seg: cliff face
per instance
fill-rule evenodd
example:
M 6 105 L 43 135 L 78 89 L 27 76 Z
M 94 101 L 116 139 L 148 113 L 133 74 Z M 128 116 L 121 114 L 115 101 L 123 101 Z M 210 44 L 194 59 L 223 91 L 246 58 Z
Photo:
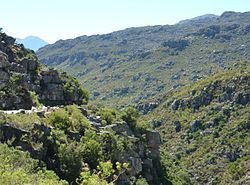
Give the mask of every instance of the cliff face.
M 0 33 L 0 109 L 8 110 L 11 109 L 29 109 L 33 106 L 35 106 L 34 96 L 37 95 L 38 100 L 45 105 L 51 105 L 49 106 L 70 104 L 74 103 L 81 104 L 88 99 L 86 91 L 81 88 L 79 83 L 74 78 L 70 78 L 66 73 L 61 73 L 53 69 L 49 69 L 41 65 L 33 51 L 26 49 L 21 45 L 15 43 L 15 39 L 9 36 L 4 33 Z

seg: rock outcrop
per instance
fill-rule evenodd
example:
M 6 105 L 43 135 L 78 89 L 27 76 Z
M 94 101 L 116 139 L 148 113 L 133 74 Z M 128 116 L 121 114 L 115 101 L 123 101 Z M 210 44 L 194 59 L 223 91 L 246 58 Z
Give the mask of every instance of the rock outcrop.
M 38 96 L 38 100 L 45 105 L 49 105 L 49 106 L 70 104 L 74 103 L 79 104 L 83 103 L 84 99 L 87 100 L 87 95 L 76 80 L 70 77 L 65 73 L 60 73 L 53 69 L 48 69 L 40 64 L 36 56 L 33 51 L 25 49 L 23 46 L 15 43 L 15 39 L 6 35 L 5 33 L 0 33 L 0 109 L 8 110 L 13 109 L 29 109 L 35 104 L 34 99 L 30 93 L 33 92 Z
M 191 95 L 187 98 L 180 99 L 176 99 L 172 102 L 171 107 L 172 110 L 190 108 L 194 110 L 197 109 L 202 106 L 210 104 L 211 102 L 215 102 L 219 103 L 224 102 L 229 102 L 233 104 L 238 104 L 245 105 L 249 103 L 250 103 L 250 78 L 249 76 L 241 75 L 243 76 L 236 77 L 232 79 L 229 80 L 231 81 L 215 81 L 208 84 L 208 85 L 198 92 L 192 92 Z
M 143 176 L 148 182 L 152 182 L 154 183 L 159 182 L 160 176 L 157 171 L 160 169 L 159 162 L 159 147 L 161 143 L 161 139 L 159 133 L 155 131 L 147 131 L 143 134 L 137 131 L 124 121 L 118 122 L 114 124 L 103 126 L 101 117 L 91 114 L 87 114 L 87 118 L 90 123 L 98 135 L 105 135 L 107 136 L 115 133 L 118 138 L 125 138 L 125 142 L 129 145 L 123 152 L 119 151 L 113 153 L 112 161 L 113 163 L 120 162 L 125 162 L 129 164 L 128 170 L 120 175 L 116 183 L 117 184 L 122 185 L 134 183 L 134 180 L 140 176 Z M 8 123 L 0 124 L 0 142 L 9 142 L 10 145 L 29 152 L 33 158 L 35 158 L 45 162 L 50 169 L 57 169 L 57 153 L 58 141 L 52 138 L 54 127 L 40 123 L 34 122 L 32 128 L 24 129 L 14 123 Z M 81 139 L 84 135 L 84 131 L 75 131 L 67 130 L 65 133 L 67 137 L 76 142 L 81 142 Z M 106 141 L 105 147 L 107 151 L 112 150 L 111 147 L 116 141 L 112 140 Z M 82 115 L 86 115 L 86 111 L 82 111 Z M 84 108 L 80 108 L 81 111 Z M 37 112 L 38 115 L 41 112 Z M 39 146 L 41 147 L 34 147 Z

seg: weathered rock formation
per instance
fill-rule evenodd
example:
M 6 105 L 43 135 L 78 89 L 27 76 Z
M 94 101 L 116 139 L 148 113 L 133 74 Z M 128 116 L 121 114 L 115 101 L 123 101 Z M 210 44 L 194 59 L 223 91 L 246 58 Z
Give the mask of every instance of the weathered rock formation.
M 155 131 L 147 131 L 143 134 L 136 131 L 129 124 L 124 121 L 115 123 L 115 124 L 104 126 L 101 117 L 91 114 L 86 113 L 86 110 L 81 113 L 87 116 L 88 120 L 99 135 L 107 135 L 107 136 L 113 132 L 120 138 L 124 138 L 129 145 L 124 152 L 118 152 L 113 153 L 112 162 L 125 162 L 129 164 L 129 168 L 127 171 L 120 175 L 116 184 L 129 184 L 134 183 L 134 180 L 140 176 L 142 176 L 146 178 L 148 182 L 152 182 L 155 184 L 160 181 L 160 176 L 158 172 L 161 168 L 159 160 L 159 147 L 161 143 L 161 139 L 159 133 Z M 28 129 L 24 129 L 13 123 L 6 123 L 0 125 L 0 142 L 6 142 L 13 146 L 30 153 L 32 157 L 40 160 L 46 163 L 48 168 L 57 171 L 57 153 L 58 147 L 56 139 L 51 139 L 54 127 L 40 123 L 33 123 L 33 128 Z M 67 130 L 65 133 L 67 137 L 79 143 L 84 134 L 84 130 L 73 131 Z M 107 151 L 113 150 L 110 147 L 117 141 L 111 140 L 105 143 L 107 143 L 105 147 Z
M 8 110 L 13 109 L 30 109 L 34 104 L 34 97 L 31 96 L 31 91 L 38 95 L 38 98 L 42 104 L 51 106 L 58 105 L 71 104 L 73 103 L 80 104 L 87 98 L 84 92 L 76 81 L 75 79 L 71 78 L 64 73 L 60 73 L 57 71 L 52 69 L 48 69 L 40 64 L 36 56 L 33 51 L 25 49 L 23 46 L 15 43 L 15 39 L 6 35 L 5 33 L 0 33 L 0 109 Z
M 190 108 L 195 110 L 202 106 L 210 104 L 212 102 L 229 102 L 233 104 L 238 104 L 245 105 L 249 103 L 250 101 L 250 78 L 249 76 L 241 75 L 243 76 L 236 77 L 232 79 L 229 80 L 231 81 L 216 81 L 212 82 L 198 92 L 192 92 L 190 96 L 190 97 L 185 98 L 181 99 L 176 99 L 172 102 L 171 107 L 174 110 L 181 108 L 181 109 Z

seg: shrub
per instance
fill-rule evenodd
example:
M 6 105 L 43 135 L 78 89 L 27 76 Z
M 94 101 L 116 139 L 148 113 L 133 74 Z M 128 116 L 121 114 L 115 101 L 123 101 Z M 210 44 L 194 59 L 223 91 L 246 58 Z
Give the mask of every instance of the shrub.
M 128 107 L 123 111 L 122 118 L 122 119 L 128 123 L 135 123 L 137 119 L 139 116 L 139 111 L 136 109 L 132 107 Z
M 37 107 L 41 107 L 42 105 L 39 100 L 39 99 L 38 95 L 34 92 L 33 91 L 29 91 L 29 94 L 32 100 L 33 104 Z
M 103 120 L 105 120 L 107 124 L 111 124 L 115 122 L 117 119 L 118 121 L 118 116 L 119 118 L 118 114 L 119 114 L 117 110 L 109 108 L 104 108 L 100 110 L 97 114 L 101 116 Z
M 81 139 L 81 147 L 83 158 L 83 160 L 89 164 L 92 169 L 97 167 L 98 163 L 104 156 L 103 156 L 101 140 L 99 136 L 96 133 L 96 132 L 89 129 L 88 128 L 85 132 L 84 136 Z
M 51 114 L 49 118 L 49 122 L 55 127 L 57 128 L 65 131 L 71 126 L 69 117 L 65 109 L 59 109 L 57 110 L 52 113 Z
M 76 142 L 73 142 L 69 144 L 61 144 L 59 148 L 58 155 L 60 163 L 60 176 L 70 182 L 74 182 L 79 176 L 81 171 L 82 165 L 82 159 L 81 150 L 79 146 Z
M 69 105 L 65 107 L 66 110 L 68 114 L 71 125 L 71 129 L 74 130 L 81 130 L 83 126 L 84 127 L 90 127 L 90 123 L 88 119 L 83 115 L 77 105 Z
M 60 185 L 67 184 L 67 182 L 65 181 L 59 180 L 59 179 L 53 171 L 49 171 L 44 168 L 39 168 L 38 165 L 38 161 L 31 158 L 29 154 L 26 152 L 20 151 L 13 148 L 9 148 L 8 146 L 4 144 L 0 144 L 0 184 L 8 185 L 19 184 L 30 184 L 51 185 L 56 184 Z

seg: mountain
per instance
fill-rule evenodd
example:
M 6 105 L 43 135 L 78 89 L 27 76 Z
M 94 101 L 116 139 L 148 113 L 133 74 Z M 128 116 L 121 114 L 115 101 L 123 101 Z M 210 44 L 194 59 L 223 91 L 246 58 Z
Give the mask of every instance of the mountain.
M 38 37 L 34 36 L 29 36 L 23 39 L 17 38 L 16 41 L 17 43 L 22 44 L 27 48 L 31 49 L 35 51 L 36 51 L 40 48 L 48 44 L 47 42 Z
M 190 19 L 183 20 L 178 23 L 179 24 L 187 23 L 193 21 L 197 22 L 200 21 L 204 21 L 204 19 L 207 20 L 211 20 L 215 18 L 218 18 L 219 16 L 212 14 L 207 14 L 203 15 Z
M 248 61 L 247 63 L 236 64 L 222 71 L 218 71 L 216 74 L 189 85 L 178 90 L 173 90 L 169 92 L 160 100 L 160 104 L 148 114 L 141 118 L 144 121 L 149 121 L 160 133 L 163 143 L 161 147 L 161 157 L 170 180 L 174 184 L 250 184 L 249 172 L 250 156 L 249 150 L 250 144 L 250 80 L 250 66 Z
M 99 102 L 109 105 L 115 105 L 119 107 L 126 105 L 130 105 L 145 104 L 156 100 L 167 91 L 173 88 L 178 88 L 187 84 L 191 81 L 196 81 L 214 73 L 219 69 L 222 69 L 239 60 L 248 60 L 250 56 L 250 47 L 249 43 L 250 37 L 250 12 L 241 13 L 231 12 L 226 12 L 219 16 L 208 16 L 208 18 L 200 18 L 185 22 L 181 24 L 159 26 L 150 26 L 134 28 L 130 28 L 108 34 L 101 35 L 83 36 L 74 39 L 60 40 L 53 44 L 45 46 L 37 51 L 38 58 L 45 64 L 60 69 L 64 70 L 78 78 L 81 83 L 92 92 L 91 99 L 95 102 Z
M 26 49 L 22 44 L 15 43 L 15 39 L 0 31 L 0 167 L 0 184 L 10 185 L 15 184 L 60 184 L 64 185 L 71 184 L 117 184 L 121 185 L 132 184 L 171 184 L 164 174 L 164 169 L 161 164 L 159 148 L 161 141 L 159 133 L 151 129 L 147 123 L 138 123 L 139 112 L 131 107 L 121 110 L 88 104 L 89 94 L 76 79 L 70 76 L 65 72 L 61 72 L 41 64 L 33 50 Z
M 0 109 L 4 110 L 25 109 L 31 109 L 31 107 L 36 105 L 36 100 L 47 106 L 62 105 L 75 103 L 76 104 L 80 104 L 88 99 L 86 90 L 82 89 L 76 80 L 65 73 L 61 73 L 53 69 L 50 69 L 39 63 L 38 59 L 34 52 L 34 51 L 26 49 L 23 45 L 15 44 L 15 39 L 9 36 L 4 33 L 0 33 L 0 37 L 1 41 L 0 46 L 0 83 L 1 81 L 0 90 Z

